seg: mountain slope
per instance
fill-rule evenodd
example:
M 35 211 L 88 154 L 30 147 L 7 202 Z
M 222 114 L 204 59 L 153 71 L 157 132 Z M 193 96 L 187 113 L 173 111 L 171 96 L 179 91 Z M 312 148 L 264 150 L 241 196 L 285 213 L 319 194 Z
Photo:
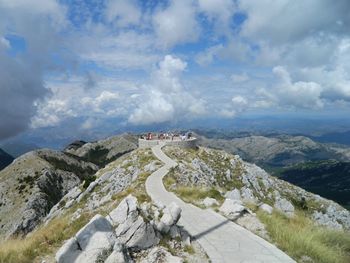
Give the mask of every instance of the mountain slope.
M 341 161 L 350 161 L 350 148 L 332 145 L 329 145 L 315 142 L 309 138 L 302 136 L 278 135 L 273 137 L 259 136 L 251 136 L 239 138 L 234 138 L 229 140 L 221 139 L 209 139 L 202 137 L 200 139 L 200 144 L 204 146 L 223 149 L 229 152 L 237 153 L 244 159 L 265 167 L 281 167 L 307 161 L 335 159 Z
M 303 163 L 282 169 L 276 173 L 282 179 L 299 186 L 309 191 L 316 193 L 329 199 L 336 200 L 346 208 L 350 209 L 350 162 L 341 162 L 333 160 L 328 161 L 316 161 Z
M 115 136 L 106 139 L 95 142 L 87 143 L 83 141 L 76 141 L 69 145 L 64 149 L 64 152 L 77 156 L 81 158 L 86 161 L 94 163 L 100 166 L 103 166 L 112 161 L 113 161 L 124 154 L 133 150 L 137 148 L 137 137 L 133 135 L 127 134 Z
M 121 135 L 112 137 L 99 141 L 91 143 L 74 143 L 74 147 L 71 145 L 63 152 L 44 149 L 33 151 L 25 154 L 16 159 L 12 164 L 0 172 L 0 227 L 0 236 L 8 236 L 16 234 L 23 235 L 33 230 L 49 212 L 51 208 L 59 202 L 64 195 L 77 186 L 86 187 L 95 179 L 94 175 L 98 171 L 99 167 L 105 165 L 137 147 L 134 137 L 129 135 Z
M 14 159 L 13 157 L 1 149 L 0 150 L 0 170 L 1 170 L 10 164 Z
M 44 149 L 27 153 L 18 158 L 10 165 L 0 172 L 0 197 L 1 203 L 0 207 L 1 223 L 0 236 L 18 235 L 25 234 L 31 231 L 50 210 L 68 191 L 93 175 L 98 169 L 96 165 L 73 158 L 61 152 Z

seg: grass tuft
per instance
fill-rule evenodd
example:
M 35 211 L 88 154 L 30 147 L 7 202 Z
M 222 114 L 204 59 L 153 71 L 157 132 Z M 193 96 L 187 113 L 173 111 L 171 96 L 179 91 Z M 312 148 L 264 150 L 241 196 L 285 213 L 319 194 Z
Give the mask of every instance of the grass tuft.
M 54 219 L 47 225 L 40 228 L 31 234 L 24 238 L 15 238 L 6 240 L 0 243 L 0 263 L 27 263 L 32 262 L 39 256 L 49 254 L 56 250 L 61 245 L 63 241 L 71 237 L 90 220 L 90 214 L 82 214 L 81 217 L 73 222 L 70 221 L 70 216 L 66 216 Z
M 259 211 L 257 213 L 259 218 L 266 226 L 266 228 L 273 241 L 282 249 L 295 259 L 300 260 L 303 256 L 307 256 L 311 258 L 316 262 L 321 263 L 345 263 L 350 262 L 350 234 L 342 231 L 331 230 L 324 227 L 316 226 L 311 220 L 307 218 L 303 212 L 297 211 L 293 218 L 288 218 L 281 214 L 275 211 L 272 215 Z

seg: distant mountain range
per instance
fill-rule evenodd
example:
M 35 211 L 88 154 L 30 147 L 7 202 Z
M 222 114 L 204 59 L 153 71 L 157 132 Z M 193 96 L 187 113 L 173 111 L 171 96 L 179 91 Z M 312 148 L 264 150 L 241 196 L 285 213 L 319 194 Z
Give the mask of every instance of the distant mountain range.
M 14 159 L 13 157 L 1 149 L 0 150 L 0 170 L 1 170 L 10 164 Z
M 310 138 L 303 136 L 299 136 L 272 134 L 265 136 L 261 136 L 246 134 L 238 134 L 236 138 L 230 133 L 226 139 L 222 132 L 219 135 L 212 132 L 209 139 L 199 135 L 199 143 L 203 146 L 226 150 L 228 152 L 240 155 L 245 160 L 257 164 L 272 174 L 312 192 L 336 201 L 346 207 L 350 209 L 350 147 L 338 144 L 328 144 L 314 141 Z

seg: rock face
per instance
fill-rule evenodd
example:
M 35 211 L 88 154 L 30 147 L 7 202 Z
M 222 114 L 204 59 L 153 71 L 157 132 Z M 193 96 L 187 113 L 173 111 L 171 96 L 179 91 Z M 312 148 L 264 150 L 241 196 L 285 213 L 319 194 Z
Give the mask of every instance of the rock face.
M 10 155 L 1 149 L 0 150 L 0 170 L 4 169 L 7 166 L 15 159 Z
M 122 135 L 110 137 L 106 139 L 95 142 L 90 143 L 80 142 L 75 142 L 66 147 L 65 152 L 75 155 L 84 159 L 87 161 L 94 163 L 100 166 L 103 166 L 112 161 L 116 159 L 122 155 L 133 150 L 137 148 L 137 137 L 129 134 L 124 134 Z
M 100 260 L 106 259 L 108 255 L 112 250 L 116 242 L 116 236 L 113 230 L 112 226 L 108 220 L 100 215 L 97 215 L 91 219 L 89 223 L 85 226 L 72 238 L 67 241 L 59 250 L 56 254 L 55 260 L 56 259 L 58 263 L 68 263 L 73 262 L 80 263 L 94 263 Z
M 0 237 L 7 237 L 14 234 L 18 235 L 22 235 L 27 233 L 34 229 L 49 212 L 52 207 L 60 201 L 63 196 L 67 194 L 70 190 L 77 186 L 84 180 L 91 177 L 98 169 L 96 165 L 76 159 L 61 152 L 44 149 L 30 152 L 18 158 L 10 165 L 0 172 L 0 204 L 1 222 Z

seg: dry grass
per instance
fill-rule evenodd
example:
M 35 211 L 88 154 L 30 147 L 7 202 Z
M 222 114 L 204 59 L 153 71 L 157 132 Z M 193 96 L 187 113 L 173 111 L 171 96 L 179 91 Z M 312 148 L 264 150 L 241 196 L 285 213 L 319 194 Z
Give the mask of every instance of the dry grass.
M 186 202 L 193 203 L 195 204 L 204 199 L 207 197 L 213 198 L 219 201 L 220 203 L 224 199 L 220 192 L 214 188 L 197 187 L 177 186 L 173 191 L 183 200 Z
M 288 218 L 279 213 L 275 212 L 271 215 L 270 215 L 260 211 L 257 214 L 260 220 L 265 224 L 270 236 L 273 240 L 282 250 L 286 251 L 289 255 L 298 260 L 303 256 L 308 256 L 318 263 L 345 263 L 350 262 L 350 237 L 349 233 L 327 229 L 326 227 L 315 226 L 313 222 L 305 216 L 302 212 L 298 211 L 293 218 Z
M 13 238 L 0 243 L 0 263 L 25 263 L 34 262 L 38 256 L 49 254 L 56 250 L 64 241 L 72 236 L 82 227 L 87 223 L 92 215 L 86 214 L 82 214 L 81 217 L 73 222 L 69 222 L 70 215 L 54 219 L 47 225 L 41 227 L 30 235 L 25 238 Z

